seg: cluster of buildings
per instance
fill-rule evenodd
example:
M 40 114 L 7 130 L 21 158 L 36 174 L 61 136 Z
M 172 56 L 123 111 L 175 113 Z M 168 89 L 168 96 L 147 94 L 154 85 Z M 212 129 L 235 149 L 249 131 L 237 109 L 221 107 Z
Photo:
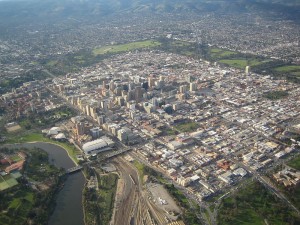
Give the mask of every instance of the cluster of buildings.
M 299 185 L 300 181 L 300 171 L 287 167 L 284 168 L 284 169 L 274 174 L 273 173 L 273 178 L 279 183 L 284 185 L 286 187 L 294 187 L 298 185 Z
M 1 95 L 0 100 L 0 107 L 4 108 L 6 113 L 5 115 L 7 121 L 14 121 L 19 118 L 26 117 L 31 114 L 36 113 L 41 113 L 49 111 L 58 108 L 62 105 L 60 100 L 51 95 L 44 86 L 42 81 L 30 81 L 32 82 L 27 82 L 22 85 L 18 88 L 13 89 L 12 91 L 5 94 Z
M 158 168 L 179 184 L 188 188 L 202 199 L 230 187 L 240 181 L 252 171 L 260 171 L 275 165 L 282 158 L 297 150 L 299 143 L 294 140 L 291 145 L 284 143 L 285 139 L 290 137 L 291 133 L 297 135 L 298 118 L 300 114 L 299 103 L 300 86 L 282 80 L 274 80 L 269 76 L 265 76 L 239 70 L 221 68 L 216 64 L 212 65 L 208 62 L 195 60 L 184 56 L 154 50 L 150 51 L 121 54 L 105 60 L 93 67 L 84 69 L 80 73 L 69 74 L 63 78 L 56 78 L 46 84 L 48 88 L 57 93 L 71 105 L 83 112 L 80 117 L 73 118 L 70 126 L 75 140 L 80 143 L 86 153 L 97 153 L 99 149 L 110 149 L 110 144 L 106 140 L 107 133 L 113 141 L 120 141 L 127 145 L 135 145 L 139 156 Z M 289 95 L 283 99 L 272 101 L 265 97 L 265 93 L 270 93 L 275 91 L 286 91 Z M 101 146 L 97 150 L 92 146 Z
M 83 49 L 93 49 L 96 47 L 114 44 L 131 42 L 137 40 L 147 40 L 167 36 L 172 38 L 194 42 L 204 42 L 208 44 L 246 53 L 249 53 L 287 60 L 299 63 L 299 25 L 289 20 L 280 19 L 280 20 L 269 19 L 264 15 L 254 14 L 234 14 L 204 13 L 199 14 L 190 12 L 186 14 L 182 11 L 180 16 L 177 14 L 163 13 L 154 15 L 145 12 L 141 13 L 137 12 L 133 15 L 123 14 L 117 17 L 112 16 L 107 19 L 93 22 L 84 20 L 75 22 L 81 25 L 74 29 L 72 21 L 60 23 L 56 23 L 46 26 L 39 24 L 23 24 L 4 31 L 0 39 L 0 71 L 1 75 L 0 82 L 5 82 L 5 79 L 16 79 L 22 76 L 28 76 L 28 71 L 34 73 L 43 73 L 45 59 L 58 57 L 79 51 Z M 54 64 L 56 60 L 48 62 Z M 79 65 L 81 59 L 77 59 Z
M 26 160 L 27 155 L 23 152 L 21 151 L 11 155 L 9 154 L 0 153 L 0 179 L 1 177 L 0 186 L 0 191 L 2 191 L 12 187 L 18 184 L 18 183 L 17 179 L 22 176 L 20 172 L 22 170 Z
M 5 167 L 2 173 L 4 172 L 8 174 L 16 170 L 22 170 L 26 159 L 26 154 L 23 152 L 19 152 L 16 154 L 17 158 L 17 160 L 12 158 L 16 158 L 16 157 L 10 156 L 3 154 L 1 154 L 1 158 L 0 162 L 2 166 L 0 167 Z

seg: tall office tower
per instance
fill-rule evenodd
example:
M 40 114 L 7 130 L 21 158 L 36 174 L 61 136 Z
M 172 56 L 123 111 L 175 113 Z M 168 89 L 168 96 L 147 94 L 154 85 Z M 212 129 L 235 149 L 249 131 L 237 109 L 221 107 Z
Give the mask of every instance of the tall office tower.
M 142 93 L 143 95 L 141 86 L 136 86 L 135 91 L 135 98 L 136 102 L 140 102 L 142 98 Z
M 190 92 L 196 91 L 197 87 L 197 84 L 195 83 L 190 83 Z
M 118 88 L 115 88 L 114 92 L 116 96 L 121 96 L 122 94 L 122 88 L 120 87 L 116 87 Z
M 105 116 L 104 115 L 100 115 L 99 117 L 98 115 L 97 121 L 99 125 L 103 125 L 105 122 Z
M 190 74 L 185 77 L 186 82 L 191 83 L 192 81 L 192 76 Z
M 85 128 L 84 123 L 80 123 L 82 122 L 76 124 L 76 132 L 77 136 L 83 135 L 85 131 Z
M 158 106 L 158 99 L 154 97 L 154 98 L 151 99 L 151 102 L 153 106 Z
M 122 97 L 118 97 L 117 99 L 119 107 L 120 106 L 124 106 L 125 104 L 125 99 Z
M 129 91 L 130 90 L 134 90 L 134 88 L 135 84 L 133 83 L 129 83 L 128 86 Z
M 151 75 L 148 79 L 148 84 L 149 88 L 151 88 L 155 86 L 155 80 Z
M 248 75 L 249 75 L 250 71 L 250 66 L 246 66 L 245 69 L 245 74 Z
M 89 116 L 91 116 L 90 109 L 90 105 L 86 105 L 86 114 Z
M 102 84 L 102 88 L 105 89 L 106 89 L 107 81 L 108 80 L 103 80 Z
M 179 89 L 180 93 L 184 93 L 187 92 L 188 88 L 187 89 L 187 85 L 181 85 Z
M 114 91 L 115 87 L 115 85 L 114 81 L 110 81 L 109 85 L 109 89 L 110 91 Z

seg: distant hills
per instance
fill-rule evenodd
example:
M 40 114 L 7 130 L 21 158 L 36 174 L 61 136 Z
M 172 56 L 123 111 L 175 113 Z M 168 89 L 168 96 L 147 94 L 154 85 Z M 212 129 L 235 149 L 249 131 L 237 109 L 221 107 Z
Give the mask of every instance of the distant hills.
M 41 0 L 5 0 L 0 2 L 0 23 L 24 21 L 32 22 L 37 21 L 51 21 L 70 17 L 79 19 L 82 18 L 98 18 L 104 16 L 122 13 L 146 12 L 157 13 L 196 13 L 196 14 L 209 12 L 226 13 L 253 12 L 261 12 L 269 14 L 275 14 L 278 16 L 300 21 L 300 0 Z

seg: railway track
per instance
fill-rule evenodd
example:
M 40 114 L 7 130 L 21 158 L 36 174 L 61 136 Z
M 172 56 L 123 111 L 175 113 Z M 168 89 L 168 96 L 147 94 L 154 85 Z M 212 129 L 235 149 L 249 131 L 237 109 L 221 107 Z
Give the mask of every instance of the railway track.
M 118 206 L 115 213 L 114 225 L 165 225 L 169 222 L 166 218 L 166 212 L 149 200 L 147 193 L 143 190 L 141 182 L 139 176 L 138 171 L 128 162 L 120 158 L 116 158 L 114 162 L 119 171 L 120 174 L 125 182 L 124 189 L 121 196 L 119 198 Z

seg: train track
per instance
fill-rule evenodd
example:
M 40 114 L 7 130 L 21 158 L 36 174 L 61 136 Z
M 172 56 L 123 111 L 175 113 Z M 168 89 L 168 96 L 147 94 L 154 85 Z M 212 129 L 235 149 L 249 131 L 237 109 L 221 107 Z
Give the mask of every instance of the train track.
M 150 201 L 147 195 L 144 191 L 137 171 L 130 163 L 120 158 L 116 158 L 114 162 L 120 173 L 125 182 L 123 191 L 121 196 L 119 197 L 115 214 L 114 225 L 165 225 L 169 222 L 166 218 L 166 212 Z

